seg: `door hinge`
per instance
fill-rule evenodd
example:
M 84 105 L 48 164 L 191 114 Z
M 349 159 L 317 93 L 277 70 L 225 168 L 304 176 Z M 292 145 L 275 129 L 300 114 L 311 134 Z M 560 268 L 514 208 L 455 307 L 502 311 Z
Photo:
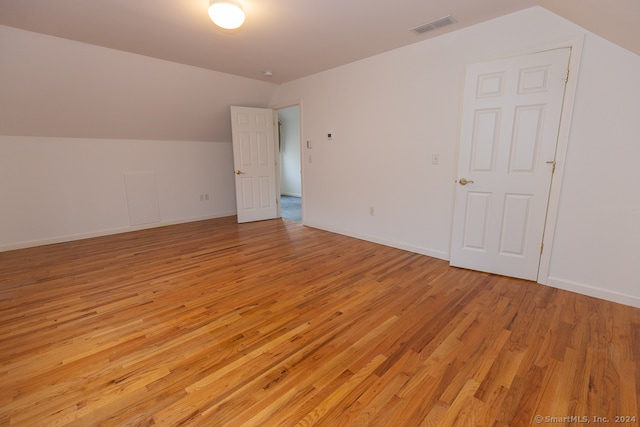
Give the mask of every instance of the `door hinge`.
M 552 175 L 555 171 L 556 167 L 556 162 L 554 161 L 548 161 L 545 163 L 552 165 Z
M 567 83 L 569 78 L 569 69 L 566 69 L 565 73 L 564 82 Z
M 541 243 L 540 252 L 541 255 L 543 252 L 544 245 L 545 244 Z

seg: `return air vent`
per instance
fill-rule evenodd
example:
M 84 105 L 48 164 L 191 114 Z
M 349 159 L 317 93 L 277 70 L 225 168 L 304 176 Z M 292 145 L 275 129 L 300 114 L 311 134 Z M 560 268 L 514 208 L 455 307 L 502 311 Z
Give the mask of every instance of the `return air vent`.
M 450 15 L 441 18 L 415 27 L 409 30 L 417 34 L 422 34 L 431 30 L 435 30 L 436 29 L 456 22 L 454 18 Z

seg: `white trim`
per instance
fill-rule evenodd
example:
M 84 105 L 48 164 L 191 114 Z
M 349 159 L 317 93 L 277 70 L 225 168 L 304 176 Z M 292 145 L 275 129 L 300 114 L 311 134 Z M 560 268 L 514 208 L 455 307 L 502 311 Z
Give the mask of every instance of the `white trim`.
M 315 223 L 305 223 L 304 225 L 314 228 L 366 241 L 394 248 L 443 260 L 448 261 L 449 255 L 447 252 L 421 247 L 384 239 L 368 234 L 355 233 L 351 231 Z
M 293 197 L 296 197 L 301 198 L 301 194 L 297 193 L 285 192 L 281 192 L 281 195 Z
M 46 239 L 29 241 L 9 244 L 4 246 L 0 246 L 0 252 L 22 249 L 39 246 L 75 241 L 85 239 L 137 231 L 148 229 L 193 222 L 219 218 L 236 215 L 236 212 L 226 212 L 202 217 L 196 217 L 172 221 L 165 221 L 133 226 L 123 227 L 86 233 L 82 233 L 62 236 Z
M 299 138 L 300 142 L 300 183 L 301 193 L 296 196 L 301 198 L 301 224 L 305 225 L 305 200 L 304 193 L 305 183 L 304 185 L 306 164 L 304 160 L 306 157 L 306 145 L 302 143 L 304 139 L 303 124 L 303 103 L 302 99 L 275 105 L 270 107 L 275 111 L 289 107 L 298 106 L 299 110 L 299 130 L 300 134 Z M 278 172 L 278 180 L 280 174 Z
M 278 110 L 290 107 L 296 106 L 300 106 L 302 105 L 302 101 L 300 98 L 299 100 L 295 100 L 290 102 L 273 105 L 268 108 L 270 108 L 274 110 Z
M 638 308 L 640 308 L 640 297 L 607 290 L 597 287 L 589 286 L 589 285 L 551 277 L 547 277 L 547 281 L 546 285 L 560 289 L 596 298 L 626 305 Z
M 277 110 L 271 108 L 272 114 L 273 126 L 274 140 L 274 144 L 275 174 L 275 181 L 277 201 L 276 206 L 277 204 L 276 218 L 281 218 L 281 204 L 280 200 L 281 190 L 281 151 L 280 142 L 281 138 L 280 131 L 280 123 Z
M 556 224 L 560 201 L 560 195 L 570 134 L 572 117 L 579 73 L 584 36 L 567 41 L 559 42 L 547 47 L 547 49 L 567 47 L 571 47 L 571 52 L 569 64 L 569 78 L 566 85 L 560 125 L 556 149 L 555 170 L 550 188 L 546 223 L 542 241 L 544 249 L 540 257 L 540 262 L 538 270 L 538 283 L 548 284 L 550 279 L 548 276 L 550 267 Z

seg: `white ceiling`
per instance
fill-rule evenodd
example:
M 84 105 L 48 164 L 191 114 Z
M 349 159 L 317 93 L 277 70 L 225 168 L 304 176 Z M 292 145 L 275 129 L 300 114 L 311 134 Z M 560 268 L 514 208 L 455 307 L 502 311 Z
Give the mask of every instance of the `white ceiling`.
M 636 22 L 640 17 L 640 1 L 634 0 L 314 0 L 240 0 L 247 15 L 244 27 L 234 31 L 219 30 L 207 16 L 208 0 L 0 0 L 0 24 L 157 58 L 260 80 L 282 83 L 423 40 L 536 5 L 540 5 L 640 55 L 640 27 Z M 457 23 L 420 35 L 415 34 L 408 29 L 450 14 Z M 274 72 L 270 78 L 262 74 L 267 70 Z

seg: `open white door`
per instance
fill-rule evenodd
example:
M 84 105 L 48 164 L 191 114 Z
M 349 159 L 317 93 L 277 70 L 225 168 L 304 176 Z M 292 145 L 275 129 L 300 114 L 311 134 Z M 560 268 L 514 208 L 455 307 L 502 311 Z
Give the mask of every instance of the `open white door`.
M 278 214 L 277 198 L 278 200 L 276 177 L 277 163 L 273 116 L 273 110 L 269 109 L 231 106 L 231 110 L 234 165 L 238 223 L 277 218 Z
M 561 116 L 570 52 L 570 48 L 564 48 L 468 66 L 466 75 L 452 239 L 451 265 L 531 280 L 537 279 L 551 181 L 555 163 L 555 153 Z

